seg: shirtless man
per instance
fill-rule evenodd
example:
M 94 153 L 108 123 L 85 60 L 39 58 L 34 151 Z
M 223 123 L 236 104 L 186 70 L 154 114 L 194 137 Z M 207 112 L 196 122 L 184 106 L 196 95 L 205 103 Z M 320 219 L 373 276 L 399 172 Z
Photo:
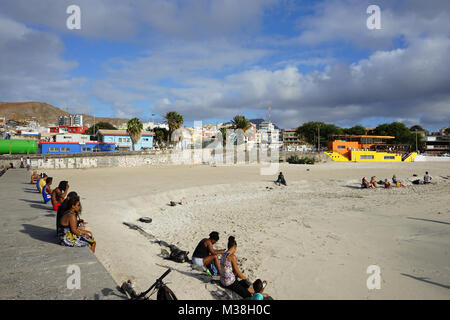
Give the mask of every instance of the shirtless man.
M 65 198 L 68 192 L 69 186 L 67 181 L 61 181 L 58 186 L 58 187 L 53 190 L 51 197 L 53 208 L 54 211 L 58 211 L 59 206 L 61 205 Z
M 387 188 L 391 188 L 391 185 L 389 181 L 387 180 L 389 179 L 385 179 L 384 183 L 384 187 Z

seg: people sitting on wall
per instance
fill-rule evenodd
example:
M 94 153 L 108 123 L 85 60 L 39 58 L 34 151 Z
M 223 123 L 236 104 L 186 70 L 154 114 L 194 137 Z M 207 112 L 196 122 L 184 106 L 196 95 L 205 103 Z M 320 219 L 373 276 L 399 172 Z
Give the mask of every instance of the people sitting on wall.
M 53 209 L 54 211 L 58 211 L 59 206 L 61 205 L 65 198 L 68 192 L 69 186 L 68 181 L 61 181 L 58 186 L 58 187 L 54 189 L 52 193 L 51 198 Z
M 94 253 L 95 251 L 96 243 L 91 234 L 86 231 L 81 230 L 78 226 L 77 214 L 81 209 L 81 205 L 79 196 L 73 196 L 68 200 L 67 205 L 67 209 L 61 216 L 57 226 L 58 232 L 59 241 L 62 246 L 75 247 L 89 247 Z
M 275 183 L 278 185 L 280 185 L 280 183 L 286 186 L 287 186 L 286 180 L 285 179 L 281 171 L 278 176 L 277 181 Z
M 237 264 L 237 259 L 235 255 L 237 248 L 237 244 L 234 237 L 230 236 L 228 239 L 228 250 L 224 252 L 221 257 L 220 264 L 221 269 L 222 273 L 220 279 L 221 283 L 224 287 L 233 291 L 240 295 L 243 298 L 251 298 L 254 292 L 253 288 L 250 288 L 250 284 L 247 279 L 240 271 Z M 237 281 L 236 277 L 240 278 L 242 280 Z
M 387 178 L 386 178 L 384 182 L 384 187 L 387 188 L 391 188 L 391 185 Z
M 433 178 L 429 175 L 428 171 L 427 171 L 424 176 L 424 180 L 423 178 L 424 184 L 430 184 L 432 179 Z
M 46 175 L 48 174 L 42 173 L 42 175 L 40 179 L 38 179 L 37 184 L 37 189 L 39 193 L 42 193 L 42 190 L 46 183 L 46 180 L 48 176 Z
M 39 178 L 40 178 L 36 170 L 35 170 L 31 176 L 31 178 L 30 183 L 32 184 L 36 184 Z
M 217 255 L 222 254 L 226 251 L 224 250 L 215 250 L 213 246 L 219 239 L 219 232 L 214 231 L 209 234 L 209 239 L 204 238 L 200 241 L 194 251 L 192 257 L 192 262 L 194 265 L 203 266 L 207 267 L 213 264 L 216 269 L 218 274 L 221 274 L 219 261 Z
M 67 203 L 68 205 L 68 202 L 71 198 L 78 197 L 78 194 L 74 191 L 72 191 L 68 193 L 66 199 L 62 202 L 57 211 L 56 220 L 56 229 L 58 233 L 58 224 L 59 226 L 61 216 L 68 210 Z
M 46 183 L 42 189 L 42 194 L 45 205 L 46 204 L 50 201 L 51 201 L 52 195 L 52 190 L 50 187 L 52 183 L 53 178 L 51 177 L 47 177 L 45 181 L 46 181 Z

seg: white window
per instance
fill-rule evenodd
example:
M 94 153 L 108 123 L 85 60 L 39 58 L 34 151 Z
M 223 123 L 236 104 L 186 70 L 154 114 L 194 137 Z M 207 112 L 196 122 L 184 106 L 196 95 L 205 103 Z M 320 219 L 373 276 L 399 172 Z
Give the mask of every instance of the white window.
M 121 142 L 122 142 L 122 138 L 119 138 L 118 141 Z
M 84 152 L 90 152 L 91 150 L 91 148 L 85 147 L 83 147 L 82 150 Z
M 57 147 L 50 147 L 49 150 L 51 152 L 59 152 L 59 148 Z
M 362 155 L 361 154 L 360 159 L 374 159 L 374 156 L 372 155 Z

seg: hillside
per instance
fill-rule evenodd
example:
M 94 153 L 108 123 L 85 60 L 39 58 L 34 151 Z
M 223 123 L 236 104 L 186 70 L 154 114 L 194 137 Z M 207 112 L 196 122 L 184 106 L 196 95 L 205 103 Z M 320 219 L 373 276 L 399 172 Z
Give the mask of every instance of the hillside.
M 40 102 L 17 102 L 13 103 L 9 102 L 0 102 L 0 117 L 4 117 L 9 120 L 32 118 L 34 117 L 42 126 L 47 126 L 56 125 L 60 116 L 68 116 L 69 113 L 49 104 Z M 128 121 L 130 119 L 118 118 L 95 117 L 95 121 L 98 122 L 103 121 L 108 122 L 116 126 Z M 83 120 L 84 124 L 92 125 L 94 121 L 94 117 L 83 113 Z

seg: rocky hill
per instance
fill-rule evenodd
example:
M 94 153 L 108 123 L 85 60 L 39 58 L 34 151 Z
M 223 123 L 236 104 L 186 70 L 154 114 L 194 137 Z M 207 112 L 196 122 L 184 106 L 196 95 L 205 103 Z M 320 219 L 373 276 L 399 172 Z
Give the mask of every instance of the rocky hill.
M 57 125 L 59 116 L 68 116 L 70 113 L 46 103 L 38 102 L 0 102 L 0 117 L 4 117 L 8 120 L 33 119 L 34 118 L 43 126 L 48 126 Z M 114 118 L 96 117 L 95 119 L 96 123 L 101 121 L 110 123 L 117 127 L 121 124 L 126 122 L 130 119 L 118 118 Z M 92 125 L 94 122 L 94 117 L 83 113 L 83 121 L 85 125 Z

